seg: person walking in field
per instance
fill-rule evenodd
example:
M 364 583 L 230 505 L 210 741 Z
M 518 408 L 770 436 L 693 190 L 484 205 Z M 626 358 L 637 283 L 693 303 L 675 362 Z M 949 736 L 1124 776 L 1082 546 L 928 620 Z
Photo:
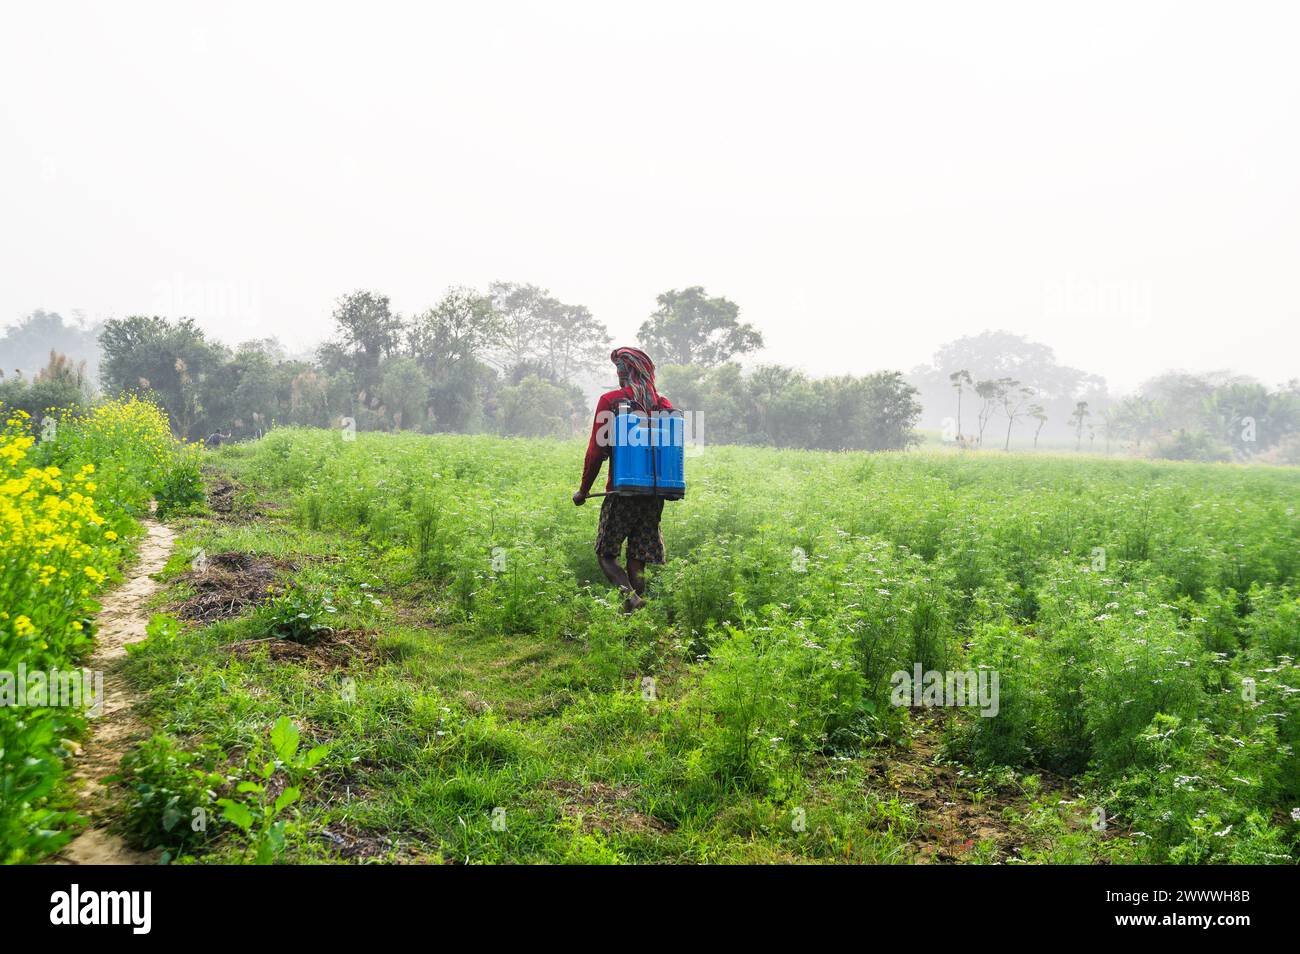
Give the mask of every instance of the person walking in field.
M 626 595 L 624 609 L 629 612 L 643 606 L 645 564 L 663 564 L 665 550 L 660 528 L 664 498 L 659 496 L 607 494 L 603 499 L 594 549 L 600 566 L 606 577 Z M 622 346 L 610 354 L 618 375 L 619 388 L 602 394 L 596 405 L 593 427 L 585 457 L 580 489 L 572 495 L 574 504 L 580 506 L 585 502 L 605 460 L 610 454 L 612 423 L 617 403 L 630 401 L 646 413 L 672 410 L 671 402 L 656 391 L 654 364 L 644 351 Z M 626 571 L 618 562 L 625 539 L 627 543 Z M 612 472 L 607 480 L 606 491 L 612 490 Z

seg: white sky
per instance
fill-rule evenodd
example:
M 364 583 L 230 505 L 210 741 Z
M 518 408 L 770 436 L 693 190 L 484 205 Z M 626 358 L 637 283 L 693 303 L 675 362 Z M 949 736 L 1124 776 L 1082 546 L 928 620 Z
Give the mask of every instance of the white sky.
M 1283 3 L 941 4 L 551 3 L 349 4 L 24 3 L 7 5 L 0 26 L 0 324 L 39 307 L 96 318 L 136 313 L 191 314 L 227 342 L 275 333 L 293 348 L 325 338 L 333 299 L 360 286 L 386 291 L 403 313 L 427 307 L 449 284 L 531 280 L 591 309 L 621 339 L 630 339 L 662 290 L 699 283 L 736 301 L 768 339 L 763 357 L 822 374 L 913 367 L 948 339 L 994 327 L 1030 334 L 1122 390 L 1167 367 L 1238 369 L 1272 384 L 1300 374 L 1300 194 L 1300 5 Z

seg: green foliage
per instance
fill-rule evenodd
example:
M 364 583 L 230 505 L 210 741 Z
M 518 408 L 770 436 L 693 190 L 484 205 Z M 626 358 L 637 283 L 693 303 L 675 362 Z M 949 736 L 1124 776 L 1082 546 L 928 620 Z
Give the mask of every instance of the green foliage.
M 1204 722 L 1159 714 L 1136 739 L 1139 767 L 1117 786 L 1112 803 L 1129 816 L 1150 859 L 1179 863 L 1219 863 L 1238 864 L 1291 863 L 1296 837 L 1272 826 L 1256 806 L 1261 798 L 1275 791 L 1277 738 L 1270 727 L 1261 727 L 1244 737 L 1217 737 Z
M 177 515 L 201 511 L 206 499 L 206 493 L 197 449 L 191 447 L 177 454 L 158 478 L 154 486 L 154 491 L 157 504 L 156 513 L 161 520 Z
M 660 388 L 679 407 L 702 415 L 704 441 L 731 444 L 753 444 L 827 450 L 902 450 L 920 442 L 913 430 L 923 410 L 916 399 L 916 390 L 897 372 L 881 372 L 863 377 L 847 376 L 813 379 L 789 367 L 765 365 L 744 376 L 733 363 L 706 370 L 697 366 L 667 365 L 658 374 Z
M 62 716 L 58 709 L 32 709 L 17 717 L 0 717 L 0 864 L 31 863 L 59 849 L 71 838 L 67 827 L 77 819 L 74 813 L 61 810 L 50 800 L 63 776 L 61 735 L 74 730 L 78 723 Z
M 572 386 L 562 387 L 534 374 L 522 379 L 518 384 L 502 389 L 498 396 L 498 426 L 502 434 L 525 437 L 548 437 L 567 436 L 574 431 L 576 423 L 584 411 L 581 391 Z
M 753 326 L 739 321 L 739 306 L 723 297 L 710 297 L 700 285 L 679 290 L 670 290 L 657 297 L 658 308 L 641 326 L 636 337 L 663 364 L 715 366 L 762 347 L 763 337 Z
M 1218 461 L 1231 460 L 1232 454 L 1228 445 L 1218 442 L 1210 434 L 1180 430 L 1172 434 L 1158 439 L 1152 451 L 1153 456 L 1173 460 Z
M 258 607 L 255 618 L 260 628 L 268 635 L 298 643 L 310 644 L 333 632 L 332 618 L 338 611 L 333 593 L 294 584 L 272 596 L 270 600 Z
M 235 784 L 234 796 L 217 799 L 223 818 L 242 832 L 254 864 L 272 864 L 278 859 L 295 829 L 298 813 L 295 807 L 302 795 L 302 785 L 328 753 L 328 746 L 317 746 L 305 752 L 299 752 L 300 732 L 290 718 L 281 716 L 269 731 L 269 754 L 264 743 L 248 756 L 243 779 Z
M 157 733 L 128 753 L 115 780 L 123 785 L 127 793 L 122 823 L 130 842 L 143 849 L 166 848 L 169 858 L 203 845 L 213 839 L 218 832 L 216 805 L 217 793 L 227 781 L 215 768 L 219 753 L 211 745 L 197 752 L 186 750 L 170 735 Z
M 1300 476 L 1284 470 L 1181 463 L 984 455 L 861 455 L 711 446 L 688 462 L 689 497 L 664 509 L 669 564 L 649 570 L 647 608 L 624 616 L 590 550 L 596 514 L 567 502 L 582 443 L 360 433 L 350 442 L 331 432 L 282 429 L 221 459 L 246 483 L 285 503 L 286 522 L 260 529 L 211 528 L 245 546 L 340 554 L 327 584 L 312 560 L 296 585 L 305 591 L 342 593 L 343 579 L 372 580 L 389 594 L 378 622 L 377 662 L 356 674 L 355 699 L 343 701 L 334 677 L 300 666 L 219 651 L 221 644 L 265 633 L 258 616 L 221 624 L 139 658 L 160 706 L 187 735 L 198 728 L 228 749 L 247 744 L 245 725 L 288 711 L 328 739 L 364 796 L 332 801 L 329 809 L 374 830 L 404 833 L 449 856 L 480 861 L 902 860 L 911 857 L 930 812 L 881 798 L 876 766 L 921 743 L 918 714 L 891 699 L 893 674 L 914 669 L 998 673 L 997 714 L 952 709 L 943 720 L 946 752 L 982 792 L 1019 787 L 1024 772 L 1069 776 L 1072 793 L 1107 811 L 1108 831 L 1094 833 L 1084 808 L 1068 809 L 1056 787 L 1017 794 L 1026 862 L 1275 860 L 1297 857 L 1290 810 L 1300 803 L 1300 670 L 1295 665 L 1300 530 L 1292 516 Z M 1005 844 L 986 838 L 971 844 L 965 861 L 1007 861 Z M 340 628 L 370 629 L 347 599 L 337 599 Z M 807 832 L 789 830 L 794 806 L 806 807 Z M 1210 781 L 1190 794 L 1175 782 L 1184 777 Z M 510 816 L 505 831 L 490 827 L 496 806 Z
M 877 707 L 865 697 L 865 679 L 855 665 L 855 646 L 844 636 L 820 636 L 802 620 L 791 620 L 785 612 L 774 611 L 759 618 L 746 617 L 744 630 L 730 625 L 712 652 L 711 664 L 703 674 L 700 703 L 716 719 L 716 731 L 705 734 L 706 762 L 724 787 L 769 787 L 780 774 L 784 763 L 796 756 L 842 749 L 854 752 L 863 740 L 859 734 L 865 717 Z
M 211 342 L 191 318 L 183 318 L 173 323 L 161 317 L 131 316 L 107 321 L 100 338 L 103 355 L 101 378 L 108 393 L 154 394 L 167 412 L 174 432 L 183 439 L 198 437 L 204 418 L 203 412 L 205 384 L 222 363 L 225 353 L 221 345 Z
M 8 418 L 15 411 L 22 411 L 38 424 L 43 424 L 48 417 L 61 418 L 69 411 L 80 407 L 88 402 L 92 388 L 85 360 L 76 365 L 64 355 L 51 348 L 48 352 L 48 360 L 32 379 L 18 375 L 7 379 L 4 370 L 0 368 L 0 417 Z

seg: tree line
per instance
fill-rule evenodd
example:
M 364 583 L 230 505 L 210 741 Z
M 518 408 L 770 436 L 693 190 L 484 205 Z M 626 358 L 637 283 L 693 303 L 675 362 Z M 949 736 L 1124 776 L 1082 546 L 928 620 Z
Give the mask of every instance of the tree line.
M 0 335 L 0 404 L 40 417 L 49 410 L 84 403 L 95 391 L 151 393 L 166 408 L 177 436 L 239 440 L 255 436 L 276 425 L 334 426 L 349 417 L 362 429 L 493 433 L 518 436 L 564 436 L 579 433 L 590 423 L 587 397 L 598 385 L 612 386 L 609 331 L 585 306 L 565 304 L 536 285 L 498 281 L 483 291 L 455 286 L 428 308 L 401 316 L 378 291 L 357 291 L 340 298 L 331 312 L 332 337 L 310 357 L 289 357 L 274 338 L 245 342 L 232 348 L 211 339 L 192 320 L 134 316 L 91 325 L 39 310 Z M 1201 460 L 1252 460 L 1300 464 L 1300 381 L 1271 388 L 1240 374 L 1169 372 L 1148 380 L 1133 394 L 1117 399 L 1100 376 L 1060 364 L 1049 346 L 999 330 L 961 338 L 940 347 L 931 362 L 910 372 L 816 378 L 777 364 L 743 369 L 737 360 L 763 346 L 762 333 L 741 320 L 737 304 L 697 286 L 661 293 L 636 338 L 659 364 L 659 384 L 678 406 L 694 413 L 691 428 L 707 442 L 826 449 L 900 449 L 918 442 L 918 423 L 939 432 L 940 440 L 966 449 L 1036 447 Z
M 1053 448 L 1110 453 L 1115 451 L 1169 459 L 1212 461 L 1249 460 L 1300 464 L 1300 379 L 1271 388 L 1249 377 L 1225 372 L 1198 374 L 1173 370 L 1147 380 L 1132 394 L 1118 398 L 1110 394 L 1102 377 L 1060 364 L 1049 346 L 1007 332 L 991 331 L 949 342 L 936 353 L 932 362 L 914 370 L 907 378 L 918 388 L 924 410 L 924 423 L 941 431 L 942 439 L 964 449 L 1039 447 L 1040 439 L 1052 441 Z
M 309 359 L 291 358 L 272 337 L 230 347 L 209 337 L 192 319 L 137 315 L 105 321 L 98 329 L 98 386 L 107 394 L 137 393 L 152 396 L 167 410 L 174 432 L 182 439 L 237 440 L 255 437 L 276 425 L 334 426 L 347 417 L 360 429 L 435 432 L 489 432 L 512 436 L 569 436 L 587 428 L 591 412 L 582 384 L 611 377 L 609 331 L 585 306 L 565 304 L 537 285 L 497 281 L 484 290 L 454 286 L 431 306 L 408 316 L 395 311 L 388 296 L 366 289 L 341 296 L 331 314 L 333 336 Z M 709 430 L 706 440 L 799 447 L 885 449 L 906 447 L 917 441 L 913 429 L 921 409 L 900 373 L 814 380 L 791 368 L 767 365 L 745 373 L 735 360 L 762 347 L 762 333 L 742 320 L 736 303 L 695 286 L 663 292 L 637 332 L 637 343 L 657 360 L 661 389 Z M 92 390 L 86 369 L 54 350 L 33 378 L 19 372 L 0 382 L 0 405 L 23 408 L 35 417 L 88 400 Z M 33 327 L 56 338 L 45 313 L 6 335 L 27 345 Z

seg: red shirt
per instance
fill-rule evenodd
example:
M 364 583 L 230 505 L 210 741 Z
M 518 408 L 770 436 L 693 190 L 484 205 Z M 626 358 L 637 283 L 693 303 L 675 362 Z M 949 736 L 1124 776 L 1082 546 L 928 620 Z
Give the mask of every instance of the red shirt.
M 633 399 L 632 387 L 624 387 L 604 393 L 599 399 L 596 406 L 592 430 L 585 458 L 580 491 L 585 495 L 589 492 L 600 471 L 603 462 L 609 454 L 609 447 L 602 445 L 598 438 L 602 425 L 610 419 L 604 415 L 613 415 L 616 402 Z M 667 398 L 661 395 L 656 410 L 671 410 L 673 406 Z M 606 490 L 612 490 L 612 472 L 607 478 Z

